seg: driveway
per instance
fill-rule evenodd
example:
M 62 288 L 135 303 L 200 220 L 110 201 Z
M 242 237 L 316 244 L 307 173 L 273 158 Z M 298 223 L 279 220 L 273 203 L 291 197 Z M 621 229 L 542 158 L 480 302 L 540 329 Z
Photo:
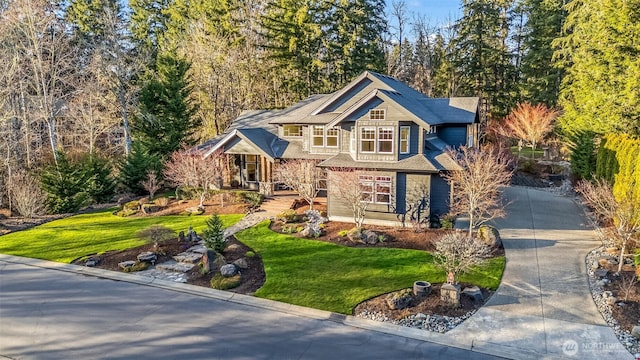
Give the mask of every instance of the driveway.
M 549 192 L 519 187 L 506 188 L 506 198 L 510 203 L 507 208 L 508 216 L 495 222 L 502 236 L 506 252 L 507 264 L 500 287 L 488 303 L 471 318 L 448 334 L 463 337 L 472 342 L 473 349 L 518 358 L 528 358 L 625 359 L 633 358 L 619 342 L 614 333 L 605 323 L 592 300 L 587 278 L 585 258 L 589 251 L 600 245 L 593 230 L 587 224 L 580 208 L 569 198 L 556 195 Z

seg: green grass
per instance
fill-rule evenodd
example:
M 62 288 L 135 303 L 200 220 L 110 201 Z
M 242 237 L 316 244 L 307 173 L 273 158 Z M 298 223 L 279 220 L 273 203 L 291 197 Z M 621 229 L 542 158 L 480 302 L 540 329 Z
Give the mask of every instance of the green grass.
M 256 296 L 319 309 L 349 314 L 358 303 L 375 296 L 411 286 L 415 280 L 425 280 L 434 283 L 443 282 L 445 278 L 444 272 L 432 265 L 432 255 L 424 251 L 388 248 L 353 248 L 312 240 L 307 240 L 273 232 L 268 227 L 268 222 L 259 225 L 236 234 L 237 239 L 253 248 L 262 257 L 267 279 L 265 285 L 255 293 Z M 482 268 L 461 277 L 461 281 L 472 283 L 494 290 L 498 288 L 505 262 L 504 257 L 492 259 Z
M 531 148 L 531 147 L 524 146 L 521 151 L 520 154 L 521 157 L 530 158 L 532 158 L 532 154 L 535 154 L 535 158 L 538 159 L 542 158 L 544 154 L 544 150 L 540 149 L 536 149 L 534 153 Z M 512 146 L 511 149 L 512 154 L 517 155 L 518 155 L 518 147 L 516 146 Z
M 26 230 L 0 236 L 0 253 L 48 260 L 67 263 L 85 255 L 113 250 L 122 250 L 141 245 L 145 242 L 137 238 L 136 232 L 152 225 L 162 225 L 170 228 L 177 232 L 186 231 L 191 226 L 199 233 L 205 228 L 205 221 L 209 216 L 169 216 L 124 218 L 112 215 L 112 209 L 92 213 L 78 215 L 54 221 Z M 224 227 L 228 227 L 241 219 L 243 215 L 219 215 L 223 222 Z

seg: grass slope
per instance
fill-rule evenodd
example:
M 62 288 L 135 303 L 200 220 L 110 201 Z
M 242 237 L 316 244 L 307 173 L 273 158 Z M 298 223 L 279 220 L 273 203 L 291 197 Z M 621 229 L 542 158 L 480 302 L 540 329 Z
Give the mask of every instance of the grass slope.
M 112 215 L 113 209 L 78 215 L 54 221 L 26 230 L 0 236 L 0 253 L 68 263 L 82 256 L 112 250 L 121 250 L 141 245 L 145 242 L 137 238 L 136 232 L 152 225 L 163 225 L 175 231 L 186 231 L 190 226 L 199 233 L 205 228 L 205 222 L 208 216 L 180 216 L 134 217 L 124 218 Z M 219 215 L 225 227 L 232 225 L 241 219 L 243 215 Z
M 347 314 L 351 314 L 352 310 L 358 303 L 375 296 L 403 288 L 411 287 L 415 280 L 425 280 L 435 283 L 445 281 L 444 272 L 433 266 L 431 254 L 422 251 L 387 248 L 351 248 L 313 240 L 307 240 L 273 232 L 268 227 L 268 221 L 259 225 L 236 234 L 238 240 L 251 247 L 262 256 L 267 279 L 265 285 L 255 293 L 256 296 L 304 306 Z M 505 262 L 504 257 L 491 259 L 486 266 L 462 277 L 461 281 L 472 283 L 491 289 L 496 289 L 500 282 Z

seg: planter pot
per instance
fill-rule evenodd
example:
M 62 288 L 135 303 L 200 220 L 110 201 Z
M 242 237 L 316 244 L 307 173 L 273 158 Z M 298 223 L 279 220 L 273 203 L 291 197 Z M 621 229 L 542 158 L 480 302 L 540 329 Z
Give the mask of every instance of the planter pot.
M 429 282 L 425 281 L 415 281 L 413 287 L 413 294 L 418 297 L 423 297 L 428 296 L 431 290 L 431 285 Z

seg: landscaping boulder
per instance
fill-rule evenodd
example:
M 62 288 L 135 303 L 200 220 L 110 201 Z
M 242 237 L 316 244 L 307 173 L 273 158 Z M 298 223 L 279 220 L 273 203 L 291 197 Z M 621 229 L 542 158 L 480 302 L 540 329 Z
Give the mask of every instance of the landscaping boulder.
M 144 262 L 148 262 L 152 264 L 155 264 L 157 257 L 155 253 L 148 251 L 138 254 L 137 257 L 138 261 Z
M 200 215 L 204 213 L 204 208 L 197 206 L 193 207 L 186 208 L 184 212 L 188 215 Z
M 361 229 L 356 228 L 353 228 L 347 232 L 347 237 L 351 242 L 361 242 L 362 240 L 362 233 Z
M 236 266 L 237 268 L 242 269 L 247 269 L 248 267 L 248 263 L 246 259 L 247 258 L 241 258 L 236 260 L 232 263 L 232 264 Z
M 631 335 L 635 337 L 636 339 L 640 339 L 640 326 L 634 326 L 631 331 Z
M 386 302 L 390 309 L 395 310 L 400 310 L 408 307 L 412 300 L 413 299 L 412 294 L 412 289 L 405 289 L 400 291 L 396 292 L 390 294 L 385 298 Z
M 618 260 L 610 256 L 603 256 L 605 257 L 601 257 L 598 261 L 598 264 L 602 267 L 613 266 L 618 265 Z
M 160 206 L 153 204 L 148 203 L 142 205 L 142 212 L 145 214 L 154 213 L 159 211 L 160 210 Z
M 132 267 L 138 262 L 134 261 L 130 260 L 131 261 L 127 261 L 121 262 L 118 264 L 120 268 L 124 270 L 128 268 Z
M 595 270 L 595 275 L 600 278 L 604 278 L 608 273 L 608 271 L 609 270 L 600 268 L 600 269 Z
M 414 296 L 421 298 L 425 297 L 429 295 L 431 290 L 431 285 L 429 282 L 425 281 L 415 281 L 413 287 L 413 292 Z
M 376 232 L 369 230 L 364 230 L 362 233 L 362 239 L 365 243 L 366 244 L 370 245 L 374 245 L 378 243 L 379 239 L 378 240 L 378 235 Z
M 232 264 L 227 264 L 220 267 L 220 272 L 222 276 L 227 277 L 231 277 L 237 274 L 238 270 L 236 266 Z
M 483 301 L 484 299 L 482 292 L 480 288 L 476 286 L 472 286 L 470 287 L 466 287 L 462 292 L 462 294 L 471 298 L 474 302 L 479 303 Z
M 478 230 L 478 237 L 488 246 L 494 248 L 500 247 L 502 244 L 499 232 L 496 228 L 486 225 L 481 225 Z
M 219 254 L 216 254 L 212 264 L 213 265 L 212 268 L 219 269 L 223 266 L 227 264 L 225 257 L 221 254 L 217 253 Z
M 194 264 L 197 263 L 202 259 L 203 255 L 202 253 L 188 252 L 183 252 L 173 256 L 173 259 L 177 261 L 177 262 Z
M 228 251 L 233 251 L 237 250 L 241 248 L 241 246 L 237 244 L 231 244 L 227 246 L 225 250 Z

